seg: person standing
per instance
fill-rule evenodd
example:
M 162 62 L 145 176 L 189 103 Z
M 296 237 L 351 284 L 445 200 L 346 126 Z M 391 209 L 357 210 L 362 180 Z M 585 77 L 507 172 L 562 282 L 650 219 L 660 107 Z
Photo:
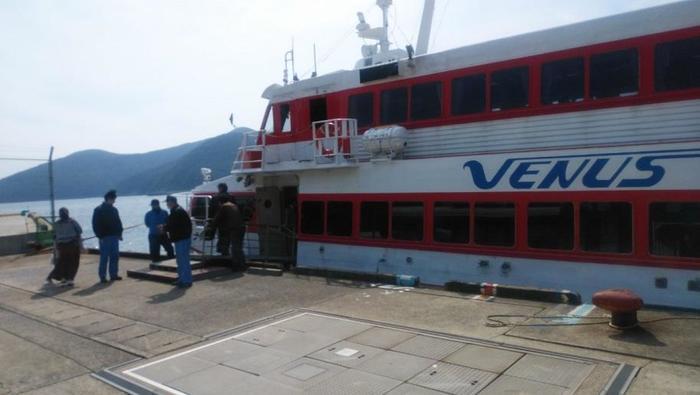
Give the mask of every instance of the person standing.
M 231 256 L 232 260 L 232 270 L 236 271 L 239 267 L 243 267 L 245 263 L 245 259 L 242 248 L 244 229 L 242 216 L 238 206 L 233 203 L 231 197 L 218 197 L 222 203 L 216 216 L 213 220 L 211 226 L 218 231 L 219 241 L 226 240 L 226 244 L 222 244 L 220 248 L 221 255 Z
M 119 243 L 122 239 L 123 229 L 122 223 L 118 211 L 114 206 L 117 197 L 116 190 L 110 190 L 104 196 L 104 202 L 99 206 L 94 209 L 92 220 L 93 231 L 99 240 L 100 258 L 98 272 L 101 283 L 107 283 L 107 271 L 109 271 L 110 281 L 123 280 L 118 274 L 119 248 Z
M 81 251 L 83 249 L 81 236 L 82 234 L 82 229 L 78 222 L 70 218 L 68 209 L 64 207 L 59 209 L 59 220 L 54 223 L 54 238 L 56 263 L 53 270 L 48 278 L 49 282 L 56 280 L 60 281 L 60 285 L 70 287 L 74 286 L 74 280 L 78 270 Z
M 228 192 L 228 185 L 222 182 L 217 185 L 218 193 L 213 197 L 212 201 L 214 217 L 218 217 L 220 212 L 225 204 L 230 201 L 230 196 Z M 217 252 L 224 256 L 229 256 L 231 240 L 231 232 L 219 232 L 219 236 L 217 242 Z
M 188 288 L 192 286 L 192 280 L 190 260 L 190 252 L 192 228 L 192 223 L 188 214 L 182 207 L 178 205 L 176 197 L 168 195 L 166 198 L 167 205 L 170 210 L 170 214 L 165 225 L 161 228 L 167 232 L 175 247 L 175 256 L 177 265 L 178 279 L 175 284 L 180 288 Z
M 169 260 L 175 257 L 172 245 L 166 233 L 161 230 L 162 226 L 167 223 L 168 215 L 167 211 L 161 209 L 158 199 L 153 199 L 151 202 L 151 210 L 146 213 L 144 221 L 149 230 L 148 236 L 149 244 L 150 257 L 153 262 L 160 262 L 160 251 L 161 245 L 165 250 Z

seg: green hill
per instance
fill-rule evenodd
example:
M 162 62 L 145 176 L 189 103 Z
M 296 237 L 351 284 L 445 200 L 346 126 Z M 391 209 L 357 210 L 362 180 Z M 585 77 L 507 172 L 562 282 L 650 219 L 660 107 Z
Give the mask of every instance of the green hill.
M 139 154 L 117 154 L 99 150 L 89 150 L 77 152 L 66 157 L 54 161 L 55 191 L 57 199 L 92 197 L 102 196 L 107 189 L 115 188 L 121 195 L 158 194 L 188 190 L 201 183 L 200 167 L 212 168 L 213 177 L 217 178 L 229 174 L 236 153 L 241 141 L 241 130 L 235 129 L 230 132 L 204 140 L 155 151 Z M 43 164 L 15 174 L 0 180 L 0 202 L 14 202 L 44 200 L 48 199 L 48 164 Z

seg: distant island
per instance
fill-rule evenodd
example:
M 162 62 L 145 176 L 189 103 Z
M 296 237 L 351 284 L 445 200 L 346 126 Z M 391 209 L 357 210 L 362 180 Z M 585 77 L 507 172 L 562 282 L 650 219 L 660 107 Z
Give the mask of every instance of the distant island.
M 90 150 L 80 151 L 54 161 L 55 194 L 57 199 L 81 198 L 102 196 L 107 189 L 115 189 L 122 195 L 163 194 L 189 190 L 202 182 L 200 168 L 205 167 L 212 169 L 213 178 L 222 177 L 229 174 L 238 148 L 241 142 L 242 134 L 238 128 L 233 131 L 208 139 L 160 150 L 139 154 L 117 154 L 100 150 Z M 49 196 L 48 177 L 48 164 L 42 164 L 35 167 L 15 174 L 0 180 L 0 203 L 47 200 Z

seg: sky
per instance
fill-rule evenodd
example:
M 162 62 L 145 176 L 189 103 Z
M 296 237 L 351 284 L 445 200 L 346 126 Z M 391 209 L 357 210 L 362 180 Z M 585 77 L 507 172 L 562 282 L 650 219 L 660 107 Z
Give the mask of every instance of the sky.
M 313 47 L 316 43 L 319 74 L 351 68 L 360 57 L 361 40 L 355 33 L 358 11 L 364 12 L 368 23 L 374 27 L 381 24 L 381 13 L 372 0 L 1 0 L 0 7 L 0 179 L 38 163 L 29 161 L 8 161 L 1 158 L 46 158 L 51 145 L 59 158 L 84 149 L 100 149 L 118 153 L 140 153 L 216 136 L 231 129 L 228 118 L 233 112 L 235 125 L 258 128 L 266 103 L 259 95 L 270 84 L 281 83 L 285 52 L 295 43 L 295 69 L 301 78 L 309 78 L 313 67 Z M 436 0 L 429 53 L 666 3 L 673 0 Z M 390 13 L 390 41 L 401 48 L 416 42 L 423 0 L 395 0 Z

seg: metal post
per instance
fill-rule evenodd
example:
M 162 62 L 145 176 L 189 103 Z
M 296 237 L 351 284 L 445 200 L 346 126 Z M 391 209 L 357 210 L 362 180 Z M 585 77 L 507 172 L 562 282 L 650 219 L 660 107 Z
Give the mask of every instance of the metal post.
M 50 152 L 48 161 L 49 183 L 50 202 L 51 212 L 51 220 L 52 226 L 55 222 L 55 204 L 54 185 L 53 166 L 53 162 L 52 158 L 53 158 L 54 147 L 51 145 Z

